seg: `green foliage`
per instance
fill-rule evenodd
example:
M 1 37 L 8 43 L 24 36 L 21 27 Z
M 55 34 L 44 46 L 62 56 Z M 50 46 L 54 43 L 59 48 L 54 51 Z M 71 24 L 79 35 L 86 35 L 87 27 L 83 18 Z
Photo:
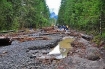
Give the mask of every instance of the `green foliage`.
M 12 21 L 13 21 L 12 18 L 13 14 L 12 16 L 12 7 L 11 3 L 7 2 L 6 0 L 2 0 L 0 4 L 0 10 L 3 10 L 1 11 L 0 12 L 0 28 L 1 30 L 6 29 L 11 29 L 9 27 Z M 11 11 L 11 12 L 10 13 L 10 11 Z M 6 26 L 8 27 L 5 27 Z
M 100 43 L 100 42 L 102 39 L 100 35 L 98 35 L 94 37 L 92 41 L 96 43 L 98 46 Z
M 44 26 L 48 24 L 49 18 L 49 9 L 46 5 L 45 0 L 0 0 L 0 11 L 1 9 L 0 14 L 0 30 L 8 30 L 17 29 L 28 28 L 32 27 L 33 28 L 37 28 L 40 26 L 38 25 Z
M 19 26 L 18 20 L 19 18 L 17 16 L 15 19 L 14 17 L 13 23 L 11 25 L 11 29 L 14 30 L 18 30 L 20 25 Z
M 102 25 L 102 29 L 104 25 L 105 27 L 105 14 L 104 16 L 105 12 L 105 4 L 104 0 L 62 0 L 60 9 L 58 18 L 57 23 L 63 25 L 61 24 L 68 25 L 72 28 L 75 28 L 80 30 L 89 31 L 94 31 L 94 30 L 99 32 L 100 22 L 100 18 L 101 16 Z
M 62 0 L 59 12 L 57 23 L 61 25 L 67 25 L 71 28 L 79 30 L 86 31 L 86 33 L 92 34 L 96 36 L 94 37 L 93 41 L 96 42 L 99 46 L 99 44 L 101 40 L 105 40 L 105 0 Z M 102 32 L 102 36 L 101 34 Z

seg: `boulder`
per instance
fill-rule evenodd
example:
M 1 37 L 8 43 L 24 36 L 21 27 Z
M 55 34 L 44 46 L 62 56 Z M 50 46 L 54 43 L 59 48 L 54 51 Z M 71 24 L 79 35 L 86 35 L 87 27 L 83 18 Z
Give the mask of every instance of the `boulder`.
M 94 47 L 90 47 L 86 49 L 86 57 L 87 59 L 95 61 L 96 60 L 100 59 L 100 52 L 98 48 Z

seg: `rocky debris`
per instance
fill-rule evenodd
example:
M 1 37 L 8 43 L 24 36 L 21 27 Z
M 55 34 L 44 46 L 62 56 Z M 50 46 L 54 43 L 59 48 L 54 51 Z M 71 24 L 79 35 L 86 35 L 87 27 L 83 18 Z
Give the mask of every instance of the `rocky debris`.
M 61 60 L 61 61 L 58 65 L 57 69 L 61 69 L 60 68 L 63 67 L 62 69 L 103 69 L 105 65 L 105 64 L 101 58 L 99 61 L 91 61 L 87 59 L 82 58 L 77 55 L 73 55 L 75 56 L 69 56 L 66 58 Z
M 51 50 L 47 49 L 45 50 L 30 50 L 27 52 L 30 56 L 30 58 L 41 58 L 41 56 L 43 56 L 47 54 L 49 54 L 47 53 Z M 45 59 L 44 57 L 43 59 Z
M 83 38 L 89 41 L 93 39 L 93 37 L 89 35 L 83 34 L 81 34 L 82 38 Z
M 29 41 L 38 40 L 48 40 L 50 38 L 44 37 L 13 37 L 12 40 L 17 40 L 21 42 Z
M 104 40 L 99 43 L 99 47 L 104 47 L 105 45 L 105 40 Z
M 104 55 L 105 50 L 101 49 L 103 50 L 103 53 L 100 48 L 99 50 L 97 47 L 94 47 L 94 44 L 89 41 L 81 36 L 79 32 L 73 31 L 72 30 L 67 33 L 64 32 L 66 31 L 56 31 L 52 28 L 46 28 L 43 33 L 38 33 L 37 35 L 34 31 L 34 33 L 25 33 L 21 32 L 21 35 L 26 37 L 26 36 L 34 38 L 41 37 L 45 37 L 50 38 L 47 40 L 46 38 L 45 40 L 43 39 L 38 38 L 38 40 L 31 40 L 23 42 L 21 42 L 21 43 L 15 40 L 11 45 L 3 47 L 0 48 L 0 69 L 104 69 L 105 67 L 105 53 Z M 71 43 L 72 48 L 73 47 L 69 52 L 66 58 L 60 59 L 55 59 L 53 55 L 47 55 L 50 50 L 56 46 L 61 39 L 61 38 L 65 36 L 70 36 L 71 38 L 70 34 L 71 35 L 76 39 Z M 18 35 L 14 35 L 13 37 L 20 36 L 20 34 L 16 34 Z M 53 34 L 48 31 L 54 32 Z M 45 36 L 44 34 L 45 32 Z M 101 52 L 101 56 L 100 54 Z
M 92 40 L 93 38 L 93 36 L 88 35 L 78 32 L 74 30 L 72 30 L 66 34 L 70 35 L 68 36 L 74 36 L 79 38 L 83 37 L 82 38 L 88 41 Z
M 37 46 L 37 45 L 29 47 L 27 48 L 30 50 L 43 49 L 48 49 L 52 48 L 56 46 L 60 40 L 49 40 L 50 43 L 47 44 L 47 42 L 45 45 L 41 45 Z M 51 42 L 52 41 L 54 42 Z
M 95 43 L 91 43 L 91 42 L 86 40 L 82 38 L 77 38 L 70 44 L 74 47 L 78 47 L 79 49 L 79 47 L 84 48 L 95 46 L 96 46 Z
M 13 37 L 12 40 L 16 40 L 22 42 L 35 40 L 37 39 L 30 37 Z
M 78 48 L 87 48 L 85 47 L 89 44 L 88 41 L 87 41 L 82 38 L 76 38 L 71 44 L 73 47 Z
M 52 27 L 49 27 L 45 28 L 47 27 L 41 28 L 45 31 L 50 31 L 54 30 L 54 29 L 53 25 Z
M 69 51 L 68 56 L 67 58 L 63 59 L 61 63 L 64 63 L 64 64 L 59 64 L 62 66 L 63 65 L 63 67 L 65 67 L 65 65 L 67 66 L 66 67 L 68 68 L 63 68 L 64 69 L 103 69 L 105 65 L 105 61 L 104 63 L 105 60 L 103 59 L 102 58 L 101 52 L 99 51 L 102 51 L 98 49 L 100 48 L 95 47 L 93 42 L 92 44 L 91 42 L 86 40 L 82 38 L 76 38 L 71 44 L 73 48 L 71 48 L 73 49 Z M 58 65 L 58 69 L 61 69 L 59 67 Z M 66 64 L 65 63 L 66 63 L 68 64 Z
M 74 47 L 73 50 L 70 51 L 73 53 L 78 54 L 78 55 L 88 59 L 91 60 L 95 61 L 96 60 L 100 59 L 100 50 L 96 47 L 92 46 L 92 44 L 88 41 L 82 38 L 78 38 L 76 39 L 70 44 Z M 70 54 L 71 54 L 71 53 L 70 52 Z
M 47 56 L 49 55 L 39 57 L 38 60 L 38 62 L 41 62 L 42 66 L 37 68 L 42 68 L 43 65 L 44 69 L 50 69 L 48 68 L 55 69 L 104 69 L 105 64 L 103 59 L 101 57 L 99 53 L 100 53 L 100 51 L 97 47 L 93 47 L 90 42 L 82 38 L 78 38 L 74 40 L 73 45 L 74 43 L 73 49 L 69 51 L 68 55 L 69 56 L 65 58 L 60 60 L 56 59 L 55 60 L 53 56 Z M 72 54 L 69 53 L 72 52 Z
M 0 53 L 0 57 L 6 56 L 5 55 L 9 52 L 5 51 L 2 51 L 4 52 Z
M 86 48 L 86 57 L 87 59 L 95 61 L 95 60 L 99 60 L 101 58 L 99 49 L 95 47 L 88 47 L 90 48 Z
M 42 65 L 41 61 L 36 61 L 39 59 L 35 59 L 37 58 L 35 57 L 42 56 L 42 54 L 47 54 L 45 53 L 49 52 L 50 47 L 51 45 L 51 48 L 57 45 L 59 43 L 56 43 L 60 41 L 62 37 L 59 35 L 53 34 L 55 35 L 47 35 L 45 36 L 52 39 L 50 40 L 39 40 L 31 41 L 21 42 L 21 43 L 16 41 L 14 42 L 13 40 L 13 44 L 8 46 L 2 47 L 0 49 L 1 56 L 0 57 L 0 68 L 3 69 L 23 69 L 21 68 L 30 69 L 30 68 L 41 69 L 39 68 L 43 69 L 43 67 L 47 67 L 45 68 L 47 69 L 48 65 L 46 65 L 43 63 Z M 37 47 L 37 49 L 36 53 L 34 50 L 36 50 L 36 49 L 30 47 Z M 4 51 L 7 51 L 7 53 L 3 54 Z M 49 66 L 49 68 L 51 67 L 52 67 L 52 69 L 54 64 L 51 65 L 53 66 Z M 45 49 L 47 48 L 48 50 Z M 39 46 L 39 50 L 38 48 Z M 30 48 L 32 49 L 29 49 Z
M 76 32 L 72 30 L 72 32 L 71 30 L 69 34 L 68 32 L 68 35 L 77 37 L 81 37 L 80 33 Z
M 54 29 L 53 25 L 52 27 L 48 27 L 44 28 L 43 29 L 44 32 L 38 31 L 34 31 L 33 28 L 30 32 L 30 30 L 26 31 L 27 30 L 19 30 L 18 32 L 12 33 L 7 33 L 3 35 L 0 36 L 4 37 L 6 37 L 4 36 L 8 37 L 8 38 L 13 40 L 17 40 L 21 42 L 29 41 L 38 40 L 49 40 L 49 38 L 42 35 L 48 35 L 52 34 L 50 35 L 54 34 L 58 34 L 63 33 L 65 32 L 56 31 L 58 30 Z M 9 46 L 11 44 L 10 42 Z M 5 43 L 5 42 L 4 41 L 4 43 Z

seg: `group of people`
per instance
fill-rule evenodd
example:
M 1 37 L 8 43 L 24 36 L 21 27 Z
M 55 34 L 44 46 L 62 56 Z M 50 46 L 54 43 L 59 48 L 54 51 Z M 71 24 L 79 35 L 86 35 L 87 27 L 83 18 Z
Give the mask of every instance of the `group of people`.
M 68 26 L 63 25 L 59 25 L 58 28 L 61 29 L 68 30 Z

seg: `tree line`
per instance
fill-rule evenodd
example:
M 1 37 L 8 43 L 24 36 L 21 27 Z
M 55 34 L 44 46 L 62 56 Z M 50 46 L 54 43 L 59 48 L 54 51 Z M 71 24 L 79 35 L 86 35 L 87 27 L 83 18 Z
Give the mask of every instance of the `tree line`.
M 15 30 L 25 28 L 41 28 L 42 26 L 46 26 L 50 25 L 48 21 L 49 21 L 49 14 L 50 14 L 48 6 L 46 4 L 45 0 L 0 0 L 0 30 Z
M 60 8 L 58 15 L 58 18 L 57 23 L 61 25 L 69 25 L 70 27 L 70 28 L 86 31 L 92 33 L 96 33 L 103 34 L 101 33 L 105 34 L 105 26 L 104 28 L 105 24 L 105 0 L 62 0 Z

